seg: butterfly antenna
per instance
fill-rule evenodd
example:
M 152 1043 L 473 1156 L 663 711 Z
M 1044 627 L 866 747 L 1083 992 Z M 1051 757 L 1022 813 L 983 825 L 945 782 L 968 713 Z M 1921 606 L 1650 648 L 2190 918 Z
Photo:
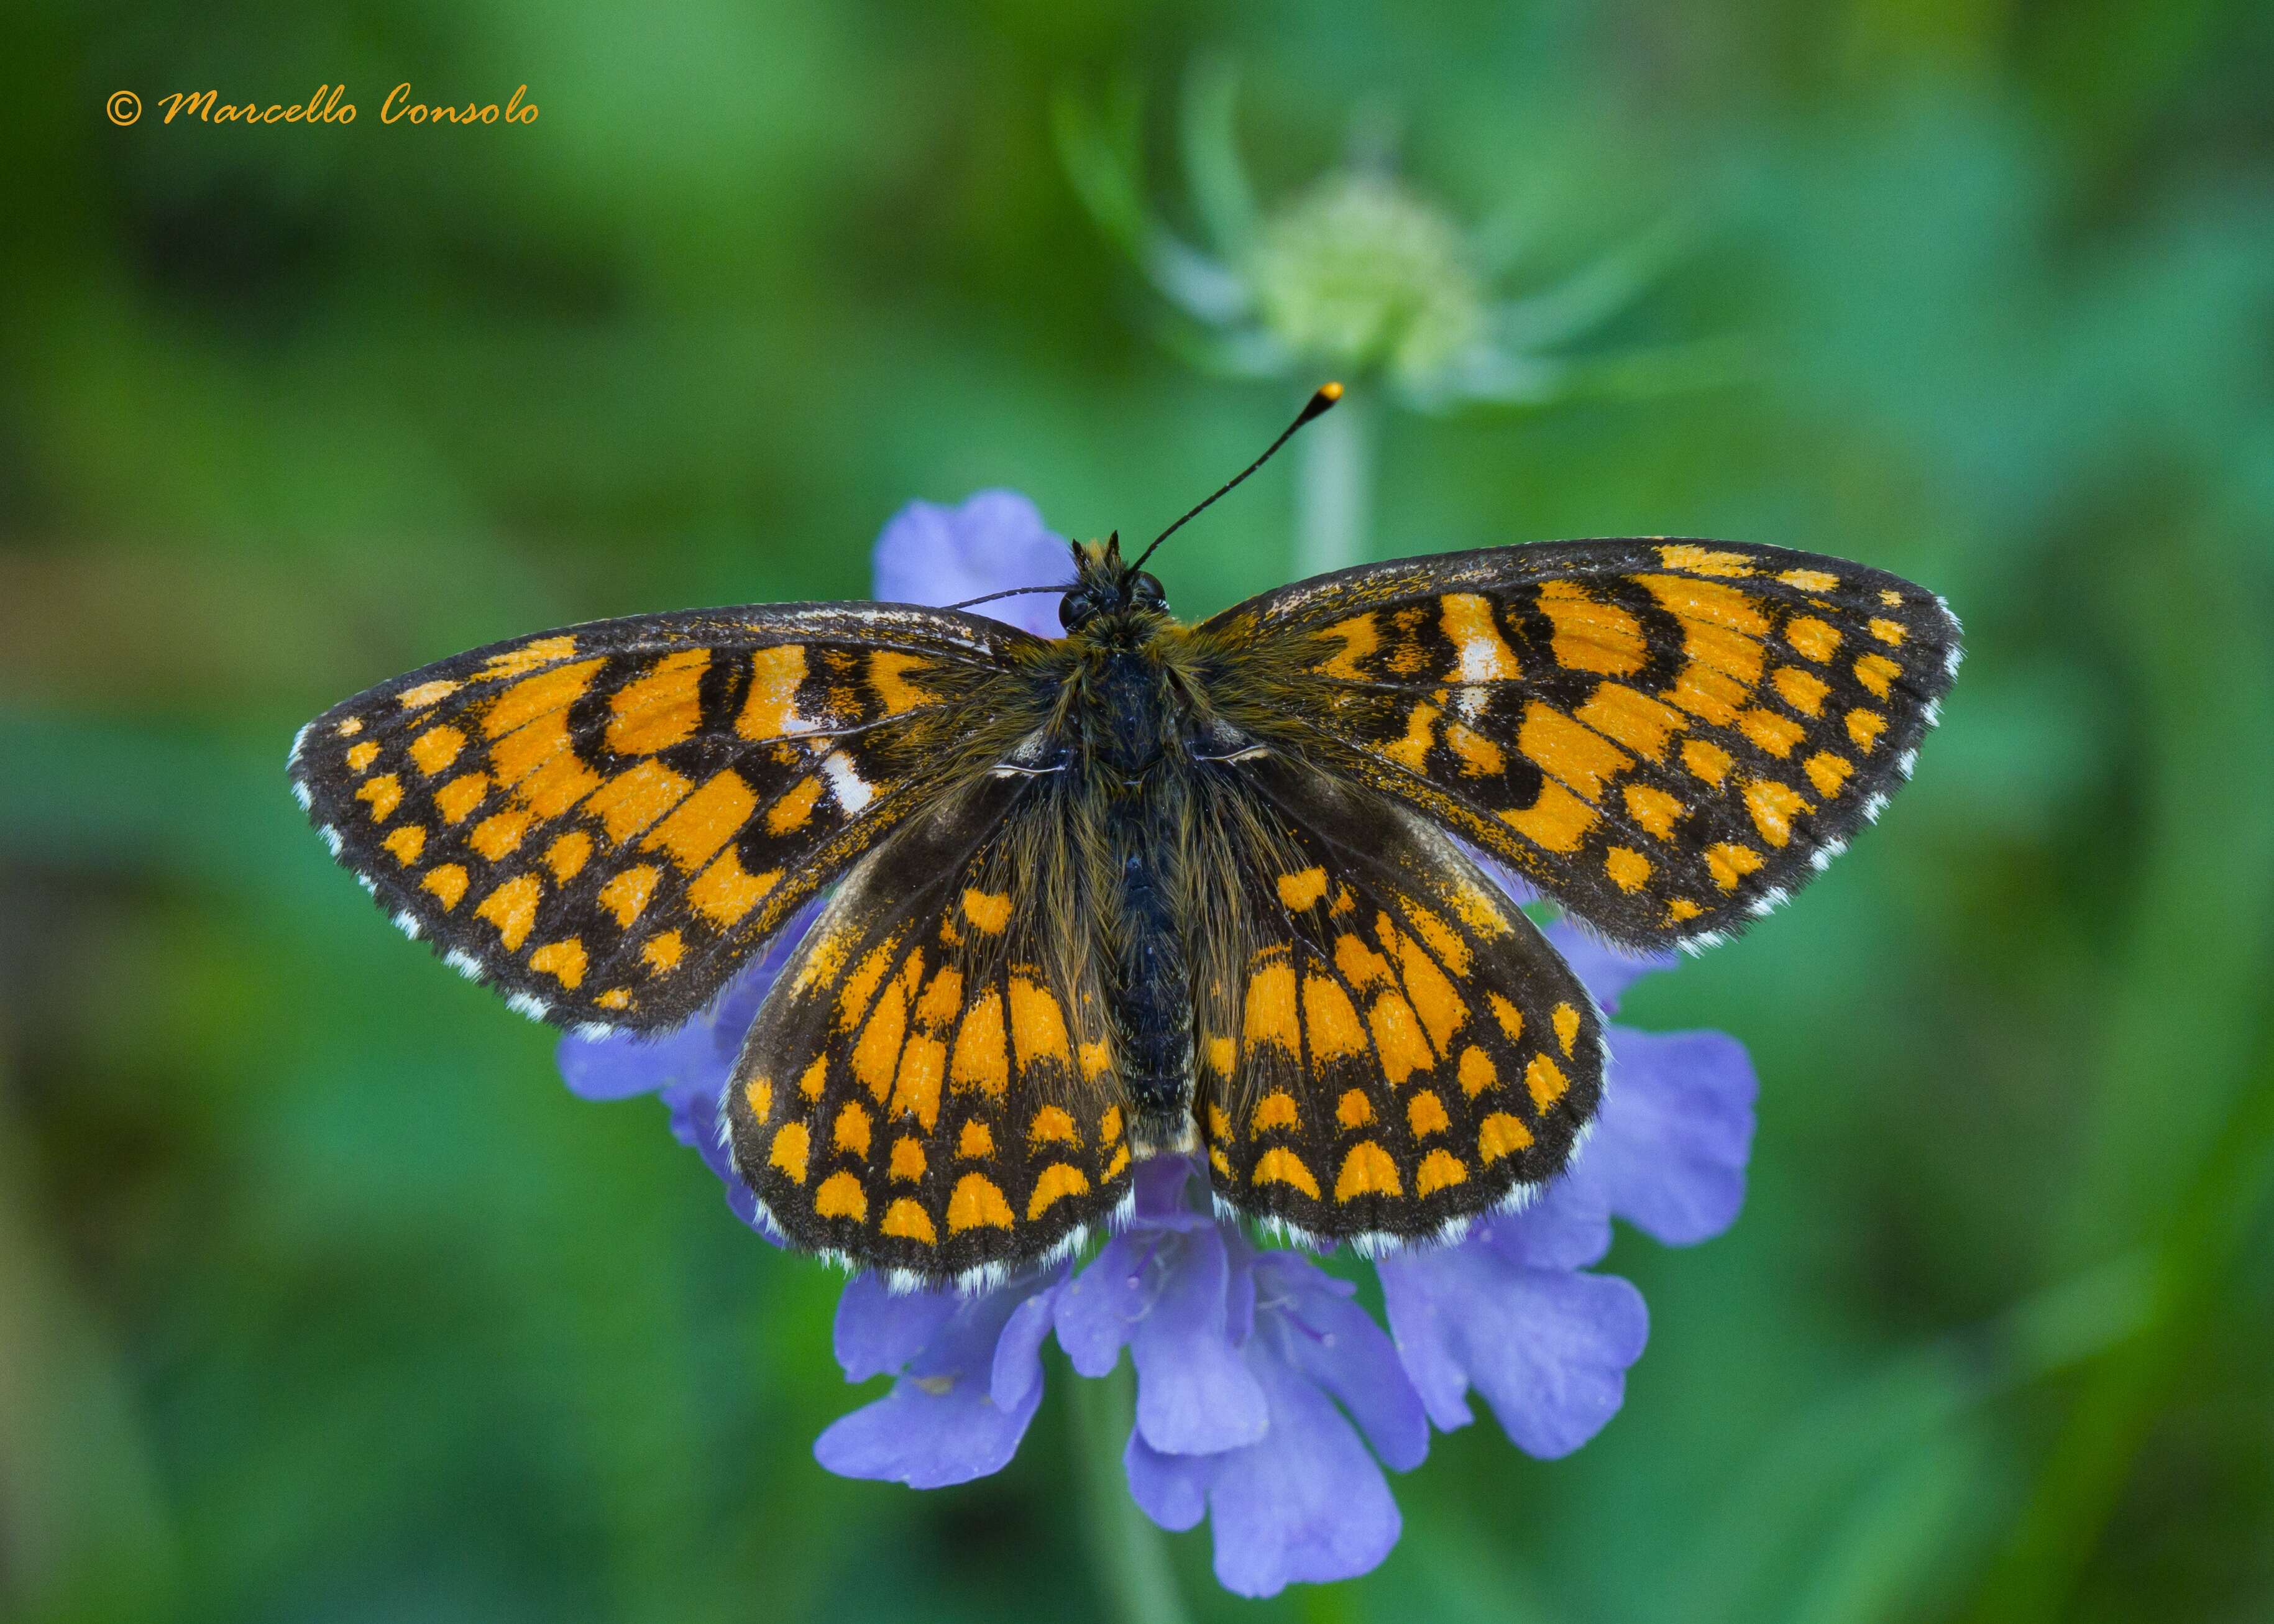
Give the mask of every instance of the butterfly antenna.
M 1129 568 L 1133 570 L 1141 568 L 1154 551 L 1174 532 L 1232 490 L 1267 462 L 1295 432 L 1331 408 L 1343 396 L 1343 385 L 1330 381 L 1316 391 L 1292 421 L 1258 458 L 1219 489 L 1182 515 L 1160 534 Z
M 961 609 L 1007 597 L 1047 592 L 1063 594 L 1073 590 L 1073 583 L 1060 584 L 1029 586 L 999 590 L 943 606 L 947 609 Z

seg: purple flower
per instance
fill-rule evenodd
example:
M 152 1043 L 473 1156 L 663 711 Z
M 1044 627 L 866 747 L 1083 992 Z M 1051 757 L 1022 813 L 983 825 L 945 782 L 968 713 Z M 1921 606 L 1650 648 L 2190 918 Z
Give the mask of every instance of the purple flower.
M 1430 1431 L 1468 1425 L 1476 1392 L 1517 1447 L 1546 1458 L 1577 1449 L 1615 1415 L 1648 1333 L 1645 1303 L 1631 1283 L 1592 1270 L 1608 1248 L 1614 1216 L 1671 1245 L 1700 1242 L 1728 1227 L 1742 1203 L 1756 1080 L 1742 1046 L 1721 1033 L 1653 1034 L 1612 1026 L 1604 1103 L 1590 1139 L 1570 1172 L 1526 1210 L 1480 1221 L 1458 1244 L 1379 1259 L 1387 1330 L 1353 1300 L 1353 1287 L 1293 1251 L 1259 1249 L 1240 1227 L 1214 1215 L 1196 1163 L 1175 1157 L 1140 1164 L 1133 1218 L 1084 1268 L 1059 1263 L 981 1294 L 889 1291 L 876 1276 L 855 1276 L 839 1304 L 834 1350 L 849 1382 L 891 1375 L 891 1391 L 829 1426 L 815 1446 L 819 1462 L 838 1474 L 937 1488 L 992 1473 L 1010 1461 L 1042 1400 L 1043 1344 L 1054 1335 L 1079 1376 L 1104 1377 L 1127 1351 L 1137 1378 L 1136 1417 L 1124 1455 L 1132 1497 L 1148 1517 L 1172 1530 L 1212 1522 L 1217 1579 L 1249 1597 L 1367 1572 L 1396 1545 L 1401 1520 L 1382 1469 L 1412 1470 L 1427 1455 Z M 564 1039 L 560 1061 L 571 1089 L 591 1099 L 659 1092 L 676 1136 L 702 1153 L 743 1222 L 757 1227 L 750 1200 L 727 1167 L 718 1129 L 719 1101 L 745 1031 L 807 921 L 799 918 L 704 1016 L 660 1038 Z M 1023 497 L 990 491 L 953 509 L 915 502 L 888 523 L 876 550 L 879 596 L 937 604 L 1064 577 L 1065 548 Z M 1625 958 L 1561 925 L 1550 934 L 1608 1014 L 1631 981 L 1673 961 Z M 1043 593 L 988 606 L 1011 621 L 1054 635 L 1055 604 Z
M 1291 1581 L 1328 1581 L 1367 1571 L 1380 1562 L 1397 1539 L 1401 1521 L 1376 1459 L 1401 1471 L 1419 1465 L 1427 1452 L 1428 1421 L 1389 1338 L 1351 1298 L 1353 1288 L 1289 1252 L 1258 1252 L 1240 1230 L 1197 1208 L 1192 1198 L 1195 1163 L 1172 1157 L 1141 1167 L 1133 1220 L 1056 1299 L 1056 1333 L 1077 1373 L 1103 1377 L 1127 1345 L 1139 1380 L 1137 1414 L 1124 1458 L 1132 1495 L 1161 1526 L 1181 1530 L 1214 1517 L 1216 1575 L 1230 1590 L 1269 1596 Z
M 956 508 L 915 500 L 901 509 L 885 526 L 874 549 L 875 596 L 885 601 L 943 605 L 1015 587 L 1045 586 L 1071 581 L 1072 563 L 1066 541 L 1044 527 L 1035 503 L 1017 492 L 995 490 L 977 492 Z M 1047 592 L 1002 598 L 976 611 L 1047 638 L 1062 636 L 1056 598 Z
M 1623 1217 L 1666 1244 L 1693 1244 L 1728 1228 L 1742 1203 L 1757 1081 L 1743 1046 L 1721 1033 L 1653 1034 L 1612 1025 L 1603 1104 L 1587 1144 L 1567 1174 L 1526 1210 L 1480 1221 L 1457 1246 L 1406 1252 L 1377 1263 L 1390 1326 L 1434 1425 L 1449 1431 L 1473 1419 L 1464 1395 L 1473 1387 L 1519 1448 L 1546 1458 L 1570 1453 L 1593 1436 L 1621 1405 L 1625 1370 L 1641 1355 L 1648 1321 L 1641 1295 L 1624 1280 L 1585 1272 L 1609 1248 L 1611 1217 Z M 1635 975 L 1672 963 L 1621 957 L 1562 924 L 1549 935 L 1609 1014 Z

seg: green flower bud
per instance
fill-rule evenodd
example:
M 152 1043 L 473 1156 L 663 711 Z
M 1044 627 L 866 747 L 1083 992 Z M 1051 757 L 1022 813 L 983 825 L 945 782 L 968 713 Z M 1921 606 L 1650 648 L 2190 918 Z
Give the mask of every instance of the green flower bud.
M 1417 198 L 1389 177 L 1347 172 L 1329 177 L 1276 213 L 1264 226 L 1245 269 L 1263 324 L 1295 354 L 1333 371 L 1384 370 L 1409 387 L 1419 387 L 1484 335 L 1486 289 L 1455 222 L 1442 212 Z

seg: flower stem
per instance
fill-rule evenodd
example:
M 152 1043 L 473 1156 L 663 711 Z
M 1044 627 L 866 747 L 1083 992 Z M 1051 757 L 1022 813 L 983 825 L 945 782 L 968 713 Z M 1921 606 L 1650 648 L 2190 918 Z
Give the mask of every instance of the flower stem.
M 1188 1624 L 1189 1616 L 1179 1597 L 1163 1533 L 1135 1504 L 1127 1489 L 1121 1457 L 1134 1417 L 1134 1371 L 1126 1360 L 1105 1378 L 1093 1380 L 1072 1376 L 1063 1383 L 1069 1395 L 1076 1478 L 1081 1486 L 1088 1538 L 1100 1583 L 1113 1615 L 1128 1624 Z
M 1355 390 L 1309 428 L 1299 445 L 1296 578 L 1299 579 L 1339 569 L 1365 560 L 1367 557 L 1377 419 L 1375 405 Z

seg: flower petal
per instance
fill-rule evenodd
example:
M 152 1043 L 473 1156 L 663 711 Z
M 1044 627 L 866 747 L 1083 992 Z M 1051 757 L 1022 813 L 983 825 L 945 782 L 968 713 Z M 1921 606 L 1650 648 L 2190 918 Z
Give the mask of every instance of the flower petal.
M 1011 1460 L 1042 1399 L 1036 1326 L 1049 1324 L 1049 1306 L 1022 1314 L 1034 1297 L 1054 1295 L 1063 1274 L 1052 1274 L 979 1297 L 960 1298 L 931 1339 L 907 1364 L 888 1395 L 832 1424 L 815 1443 L 815 1457 L 825 1468 L 841 1476 L 901 1482 L 917 1489 L 965 1483 L 998 1470 Z M 1012 1402 L 998 1402 L 998 1386 Z
M 960 1300 L 953 1290 L 897 1292 L 891 1290 L 881 1275 L 864 1272 L 849 1280 L 840 1299 L 833 1330 L 834 1352 L 847 1381 L 856 1383 L 903 1370 L 930 1346 L 953 1316 Z
M 1141 1431 L 1133 1425 L 1125 1450 L 1124 1464 L 1133 1499 L 1145 1514 L 1157 1524 L 1174 1532 L 1195 1527 L 1206 1513 L 1208 1487 L 1215 1473 L 1216 1456 L 1163 1454 L 1147 1444 Z
M 885 526 L 874 550 L 877 598 L 887 601 L 943 605 L 1009 588 L 1067 582 L 1072 572 L 1067 544 L 1044 527 L 1034 502 L 1014 492 L 988 489 L 954 508 L 919 501 L 907 504 Z M 1051 593 L 1006 598 L 974 611 L 1052 639 L 1063 635 Z
M 1266 1318 L 1279 1340 L 1281 1352 L 1293 1368 L 1333 1395 L 1362 1430 L 1382 1462 L 1400 1471 L 1419 1467 L 1427 1454 L 1429 1428 L 1427 1413 L 1389 1337 L 1352 1297 L 1355 1287 L 1323 1273 L 1306 1260 L 1282 1251 L 1264 1255 L 1254 1268 L 1259 1292 L 1271 1311 Z
M 1725 1034 L 1709 1031 L 1663 1034 L 1615 1028 L 1609 1033 L 1612 1060 L 1600 1123 L 1577 1169 L 1615 1212 L 1667 1244 L 1690 1244 L 1720 1234 L 1733 1222 L 1743 1204 L 1758 1080 L 1743 1044 Z
M 674 1029 L 653 1034 L 618 1032 L 601 1038 L 563 1037 L 557 1049 L 558 1064 L 571 1091 L 590 1099 L 617 1099 L 648 1091 L 660 1093 L 674 1138 L 696 1149 L 724 1187 L 727 1204 L 736 1216 L 772 1243 L 777 1238 L 757 1215 L 755 1198 L 733 1171 L 721 1130 L 721 1096 L 757 1011 L 819 909 L 817 902 L 791 915 L 758 959 L 736 974 L 711 1007 Z
M 621 1031 L 599 1039 L 565 1035 L 557 1046 L 557 1062 L 568 1088 L 581 1098 L 599 1101 L 617 1100 L 657 1090 L 673 1078 L 710 1067 L 714 1042 L 706 1023 L 699 1019 L 657 1035 Z
M 1187 1199 L 1187 1188 L 1197 1168 L 1193 1157 L 1158 1156 L 1140 1162 L 1134 1173 L 1131 1229 L 1215 1229 L 1220 1226 L 1211 1214 L 1194 1209 Z
M 1600 1189 L 1586 1175 L 1595 1147 L 1593 1135 L 1578 1159 L 1530 1205 L 1518 1212 L 1498 1214 L 1473 1224 L 1465 1243 L 1487 1245 L 1511 1264 L 1540 1268 L 1581 1268 L 1599 1261 L 1608 1250 L 1611 1239 L 1609 1206 Z
M 1113 1238 L 1056 1299 L 1055 1314 L 1057 1336 L 1076 1372 L 1085 1378 L 1102 1378 L 1112 1371 L 1135 1323 L 1149 1304 L 1149 1294 L 1146 1273 L 1156 1237 L 1151 1234 L 1130 1232 Z
M 1134 1175 L 1134 1199 L 1128 1229 L 1110 1242 L 1058 1298 L 1056 1332 L 1076 1370 L 1086 1377 L 1102 1377 L 1111 1370 L 1140 1320 L 1151 1311 L 1162 1288 L 1162 1274 L 1176 1263 L 1173 1252 L 1157 1256 L 1168 1236 L 1187 1232 L 1218 1236 L 1236 1261 L 1253 1255 L 1235 1230 L 1222 1230 L 1214 1218 L 1190 1207 L 1185 1196 L 1193 1165 L 1188 1157 L 1157 1157 L 1139 1163 Z M 1224 1333 L 1234 1344 L 1245 1341 L 1253 1305 L 1253 1289 L 1241 1269 L 1233 1270 Z
M 1628 986 L 1644 975 L 1670 969 L 1679 961 L 1674 953 L 1633 954 L 1608 946 L 1564 918 L 1557 921 L 1544 934 L 1587 988 L 1607 1016 L 1615 1012 Z
M 1161 1238 L 1148 1266 L 1153 1299 L 1130 1335 L 1131 1353 L 1138 1373 L 1137 1427 L 1154 1447 L 1172 1454 L 1214 1454 L 1261 1440 L 1269 1424 L 1263 1395 L 1228 1333 L 1231 1267 L 1224 1236 L 1211 1227 L 1210 1230 Z
M 1455 1320 L 1460 1271 L 1468 1265 L 1429 1255 L 1400 1253 L 1378 1259 L 1376 1267 L 1384 1296 L 1385 1309 L 1399 1357 L 1432 1425 L 1447 1432 L 1469 1425 L 1475 1418 L 1465 1398 L 1470 1386 L 1465 1354 Z M 1437 1290 L 1441 1280 L 1454 1275 L 1454 1301 L 1447 1302 Z M 1472 1236 L 1463 1246 L 1476 1244 Z
M 1623 1402 L 1624 1371 L 1639 1357 L 1647 1337 L 1647 1312 L 1639 1292 L 1623 1279 L 1563 1269 L 1525 1267 L 1510 1261 L 1488 1240 L 1471 1240 L 1456 1246 L 1386 1258 L 1379 1266 L 1389 1317 L 1404 1362 L 1437 1425 L 1449 1430 L 1471 1419 L 1463 1392 L 1472 1385 L 1487 1400 L 1511 1440 L 1532 1455 L 1550 1457 L 1570 1453 L 1599 1431 Z
M 1269 1597 L 1291 1582 L 1326 1583 L 1365 1573 L 1379 1564 L 1396 1543 L 1403 1524 L 1381 1469 L 1345 1417 L 1320 1388 L 1261 1346 L 1261 1339 L 1251 1343 L 1249 1362 L 1269 1408 L 1269 1436 L 1260 1443 L 1213 1457 L 1208 1499 L 1213 1528 L 1215 1572 L 1225 1588 L 1246 1597 Z
M 997 1343 L 989 1377 L 990 1397 L 998 1409 L 1010 1412 L 1039 1398 L 1043 1379 L 1041 1350 L 1051 1333 L 1056 1289 L 1030 1295 L 1013 1310 Z M 1069 1270 L 1063 1265 L 1054 1273 L 1061 1286 Z

